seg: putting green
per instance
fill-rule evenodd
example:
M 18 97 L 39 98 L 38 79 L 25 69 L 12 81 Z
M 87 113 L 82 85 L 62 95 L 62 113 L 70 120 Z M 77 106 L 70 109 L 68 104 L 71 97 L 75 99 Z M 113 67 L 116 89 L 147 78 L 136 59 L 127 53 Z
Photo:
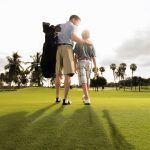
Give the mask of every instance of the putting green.
M 89 106 L 85 106 L 81 100 L 82 94 L 82 89 L 74 89 L 70 90 L 69 96 L 72 100 L 72 104 L 68 106 L 62 106 L 61 103 L 55 105 L 55 89 L 47 88 L 25 88 L 15 91 L 10 91 L 0 92 L 0 150 L 65 150 L 69 149 L 76 150 L 123 150 L 132 150 L 137 149 L 142 150 L 146 150 L 150 149 L 150 141 L 149 143 L 150 135 L 150 92 L 115 91 L 115 89 L 100 91 L 98 92 L 90 91 L 90 96 L 92 104 Z M 61 89 L 61 96 L 63 96 L 63 89 Z

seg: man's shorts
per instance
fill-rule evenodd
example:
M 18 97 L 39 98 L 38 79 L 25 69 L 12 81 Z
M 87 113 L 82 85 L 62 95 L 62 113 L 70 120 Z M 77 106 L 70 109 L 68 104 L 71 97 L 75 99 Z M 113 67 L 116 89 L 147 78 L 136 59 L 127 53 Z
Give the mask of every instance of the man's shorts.
M 74 74 L 75 72 L 74 64 L 73 51 L 72 46 L 68 45 L 59 45 L 57 50 L 56 59 L 56 75 L 59 74 L 63 74 L 67 75 L 70 74 Z
M 79 85 L 86 84 L 90 85 L 90 79 L 92 67 L 92 62 L 89 60 L 79 60 L 77 63 L 78 77 L 79 81 Z

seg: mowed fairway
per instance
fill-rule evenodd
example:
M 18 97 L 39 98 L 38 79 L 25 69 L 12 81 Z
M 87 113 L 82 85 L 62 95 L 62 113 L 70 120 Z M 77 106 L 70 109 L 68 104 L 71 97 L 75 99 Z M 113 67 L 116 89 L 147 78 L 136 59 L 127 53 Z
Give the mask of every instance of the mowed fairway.
M 0 92 L 0 150 L 150 150 L 150 92 L 138 92 L 107 90 L 96 92 L 91 90 L 90 93 L 92 105 L 88 106 L 83 105 L 81 98 L 82 97 L 82 93 L 81 89 L 74 89 L 70 90 L 69 96 L 72 100 L 72 104 L 68 106 L 62 106 L 61 103 L 57 104 L 54 103 L 55 97 L 55 89 L 45 88 L 27 88 L 9 92 Z M 61 96 L 63 96 L 63 89 L 61 89 Z

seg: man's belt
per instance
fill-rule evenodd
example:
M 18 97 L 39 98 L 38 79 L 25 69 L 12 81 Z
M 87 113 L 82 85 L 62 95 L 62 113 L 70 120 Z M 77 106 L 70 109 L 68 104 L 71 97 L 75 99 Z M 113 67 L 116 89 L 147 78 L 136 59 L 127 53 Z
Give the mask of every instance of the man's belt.
M 72 44 L 64 43 L 58 43 L 58 47 L 60 45 L 69 45 L 73 47 L 73 45 Z

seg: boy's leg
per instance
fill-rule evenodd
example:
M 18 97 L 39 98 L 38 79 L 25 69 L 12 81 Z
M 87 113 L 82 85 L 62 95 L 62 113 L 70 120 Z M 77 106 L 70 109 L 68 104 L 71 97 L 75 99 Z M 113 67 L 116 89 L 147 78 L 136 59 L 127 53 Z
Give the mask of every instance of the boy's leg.
M 86 98 L 88 101 L 89 97 L 88 88 L 87 83 L 83 83 L 82 86 L 83 92 L 85 96 L 85 100 Z
M 84 61 L 79 61 L 77 65 L 78 69 L 78 73 L 79 85 L 81 85 L 83 90 L 84 96 L 84 98 L 89 99 L 88 89 L 87 80 L 86 66 L 88 66 L 86 64 L 88 63 Z

